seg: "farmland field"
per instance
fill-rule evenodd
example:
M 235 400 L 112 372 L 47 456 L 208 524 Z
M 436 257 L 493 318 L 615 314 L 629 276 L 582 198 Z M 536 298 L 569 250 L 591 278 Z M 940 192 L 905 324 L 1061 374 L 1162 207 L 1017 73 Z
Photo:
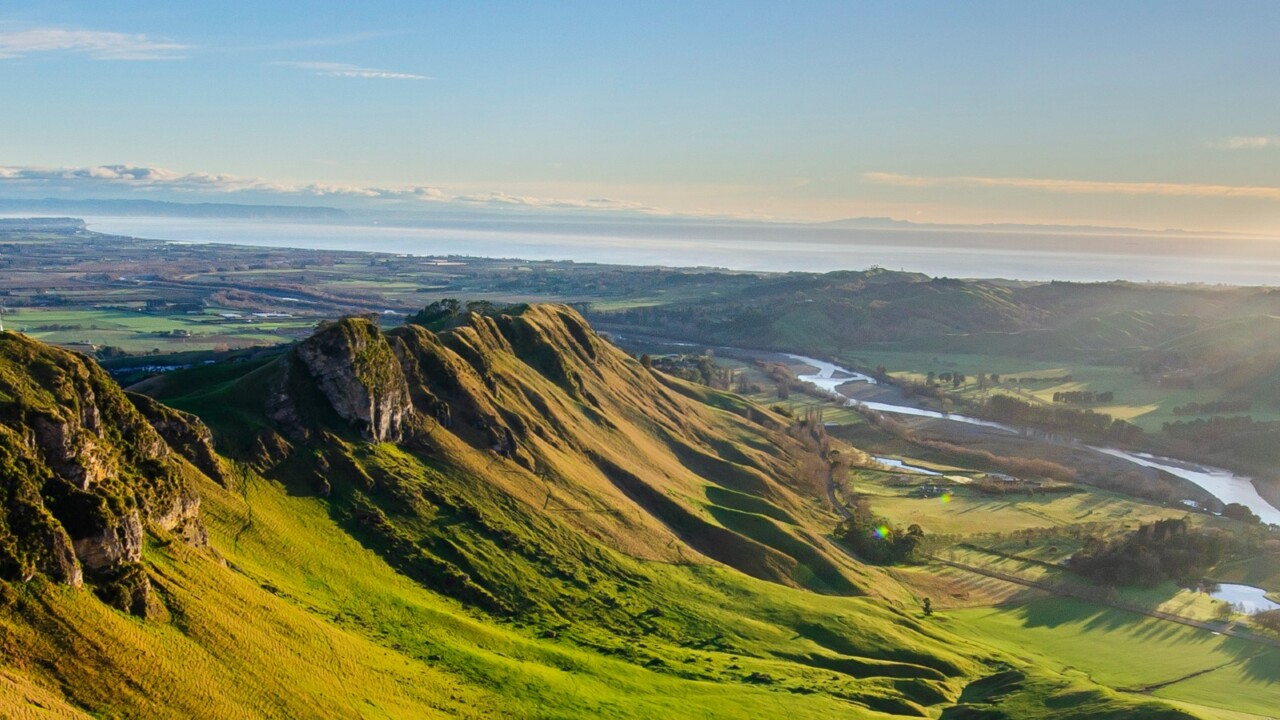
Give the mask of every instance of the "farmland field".
M 1066 598 L 1050 598 L 1011 607 L 963 609 L 948 612 L 946 627 L 956 633 L 990 641 L 1026 660 L 1067 671 L 1077 671 L 1114 688 L 1139 690 L 1164 683 L 1172 683 L 1150 691 L 1158 697 L 1214 708 L 1220 708 L 1267 717 L 1277 709 L 1275 683 L 1280 681 L 1280 650 L 1205 631 Z M 1187 677 L 1203 671 L 1210 671 L 1195 677 Z
M 42 341 L 72 347 L 89 353 L 96 346 L 113 346 L 132 353 L 143 353 L 158 349 L 163 353 L 276 344 L 304 336 L 314 327 L 315 320 L 306 318 L 256 318 L 249 314 L 237 312 L 238 318 L 223 318 L 220 313 L 232 311 L 210 308 L 194 313 L 154 313 L 141 310 L 84 308 L 70 309 L 23 308 L 5 313 L 5 326 Z

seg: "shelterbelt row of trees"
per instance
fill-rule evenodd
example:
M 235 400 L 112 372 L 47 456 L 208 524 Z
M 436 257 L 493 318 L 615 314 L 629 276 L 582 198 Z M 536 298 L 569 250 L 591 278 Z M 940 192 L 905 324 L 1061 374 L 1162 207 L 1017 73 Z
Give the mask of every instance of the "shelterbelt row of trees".
M 980 409 L 982 416 L 996 421 L 1066 432 L 1086 437 L 1100 438 L 1119 443 L 1136 443 L 1143 439 L 1144 431 L 1138 426 L 1123 420 L 1116 419 L 1107 414 L 1078 409 L 1037 405 L 1005 395 L 993 395 L 984 402 Z
M 1258 421 L 1247 416 L 1215 417 L 1176 421 L 1163 424 L 1160 440 L 1165 451 L 1183 456 L 1204 458 L 1208 461 L 1233 467 L 1246 466 L 1254 472 L 1270 473 L 1280 461 L 1280 421 Z

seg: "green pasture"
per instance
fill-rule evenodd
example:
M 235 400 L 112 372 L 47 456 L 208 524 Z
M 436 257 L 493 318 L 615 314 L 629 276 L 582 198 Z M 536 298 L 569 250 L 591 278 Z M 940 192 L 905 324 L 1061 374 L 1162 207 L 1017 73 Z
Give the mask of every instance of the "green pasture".
M 5 313 L 5 327 L 42 341 L 88 352 L 92 346 L 115 346 L 130 352 L 146 352 L 156 349 L 167 352 L 276 344 L 289 341 L 313 328 L 316 320 L 308 318 L 251 318 L 247 312 L 242 319 L 229 320 L 220 317 L 215 309 L 196 314 L 178 313 L 161 314 L 119 309 L 23 309 Z M 190 337 L 177 337 L 165 334 L 176 330 L 189 332 Z
M 1280 705 L 1280 649 L 1069 598 L 1051 598 L 1031 601 L 1023 605 L 948 611 L 945 627 L 954 632 L 995 645 L 1027 662 L 1062 671 L 1079 671 L 1108 686 L 1139 692 L 1146 690 L 1161 698 L 1262 716 L 1273 715 Z
M 921 498 L 910 495 L 917 484 L 947 483 L 939 478 L 910 474 L 899 470 L 857 469 L 851 476 L 851 491 L 871 496 L 872 505 L 876 511 L 901 524 L 918 523 L 930 534 L 959 535 L 1006 533 L 1035 528 L 1065 527 L 1082 523 L 1098 523 L 1116 527 L 1131 526 L 1167 517 L 1183 517 L 1188 513 L 1185 508 L 1166 507 L 1086 486 L 1078 486 L 1075 492 L 1060 493 L 1014 494 L 992 497 L 964 484 L 953 484 L 948 498 Z M 911 485 L 894 479 L 905 477 L 915 480 Z M 909 464 L 927 465 L 908 458 Z

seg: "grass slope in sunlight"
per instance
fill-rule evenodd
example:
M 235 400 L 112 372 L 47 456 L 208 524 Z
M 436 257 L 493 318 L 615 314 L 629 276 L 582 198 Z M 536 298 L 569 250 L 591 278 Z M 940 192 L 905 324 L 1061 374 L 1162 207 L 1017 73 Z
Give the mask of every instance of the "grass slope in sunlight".
M 1074 670 L 1087 674 L 1091 679 L 1112 687 L 1140 691 L 1150 690 L 1162 698 L 1264 715 L 1275 712 L 1280 672 L 1280 649 L 1218 635 L 1211 632 L 1065 598 L 1036 600 L 1021 606 L 948 611 L 945 626 L 952 631 L 996 645 L 1027 662 L 1061 671 Z M 1206 670 L 1212 672 L 1179 681 Z
M 814 432 L 736 396 L 656 375 L 600 339 L 570 309 L 545 307 L 480 318 L 438 336 L 416 327 L 381 333 L 365 319 L 346 319 L 313 342 L 331 364 L 315 369 L 298 352 L 239 366 L 237 373 L 213 365 L 167 376 L 149 389 L 207 421 L 236 468 L 224 488 L 183 464 L 197 485 L 211 549 L 192 548 L 159 531 L 149 534 L 142 564 L 155 590 L 158 611 L 145 621 L 111 610 L 88 592 L 37 581 L 0 585 L 0 689 L 0 715 L 79 707 L 98 717 L 285 717 L 758 718 L 763 714 L 791 718 L 1189 718 L 1150 700 L 1127 697 L 972 635 L 952 632 L 945 617 L 925 617 L 912 590 L 840 549 L 829 536 L 838 515 L 826 500 L 827 465 Z M 375 443 L 367 425 L 346 420 L 318 373 L 352 397 L 390 408 L 400 387 L 404 425 Z

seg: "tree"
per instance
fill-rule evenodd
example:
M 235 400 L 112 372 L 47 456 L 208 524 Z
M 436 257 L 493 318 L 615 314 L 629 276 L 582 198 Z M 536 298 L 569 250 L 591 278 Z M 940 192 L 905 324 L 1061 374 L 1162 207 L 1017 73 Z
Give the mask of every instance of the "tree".
M 932 608 L 932 600 L 928 597 L 924 597 L 922 603 L 923 609 L 925 616 L 931 616 L 933 611 Z
M 847 544 L 866 562 L 884 565 L 913 561 L 917 548 L 924 539 L 923 529 L 914 523 L 905 531 L 899 526 L 893 526 L 886 518 L 878 516 L 873 512 L 865 496 L 860 496 L 854 501 L 850 516 L 836 527 L 836 536 Z
M 1280 610 L 1269 610 L 1256 613 L 1252 616 L 1252 621 L 1261 627 L 1274 633 L 1280 634 Z
M 1231 604 L 1228 602 L 1223 601 L 1223 602 L 1218 603 L 1214 611 L 1215 619 L 1221 622 L 1229 622 L 1232 618 L 1234 614 L 1234 610 Z
M 1169 518 L 1142 525 L 1126 537 L 1108 543 L 1092 540 L 1071 557 L 1069 567 L 1075 572 L 1102 584 L 1152 587 L 1166 580 L 1172 580 L 1185 587 L 1197 587 L 1208 569 L 1221 560 L 1226 547 L 1221 533 L 1193 528 L 1186 519 Z
M 652 369 L 652 360 L 651 356 L 647 353 L 641 355 L 639 360 L 642 366 L 647 369 Z
M 417 313 L 408 317 L 406 323 L 422 326 L 432 330 L 438 330 L 443 329 L 462 312 L 462 303 L 458 300 L 451 297 L 432 302 Z
M 1249 524 L 1260 524 L 1261 518 L 1250 510 L 1248 507 L 1242 504 L 1233 502 L 1226 504 L 1222 512 L 1223 516 Z

